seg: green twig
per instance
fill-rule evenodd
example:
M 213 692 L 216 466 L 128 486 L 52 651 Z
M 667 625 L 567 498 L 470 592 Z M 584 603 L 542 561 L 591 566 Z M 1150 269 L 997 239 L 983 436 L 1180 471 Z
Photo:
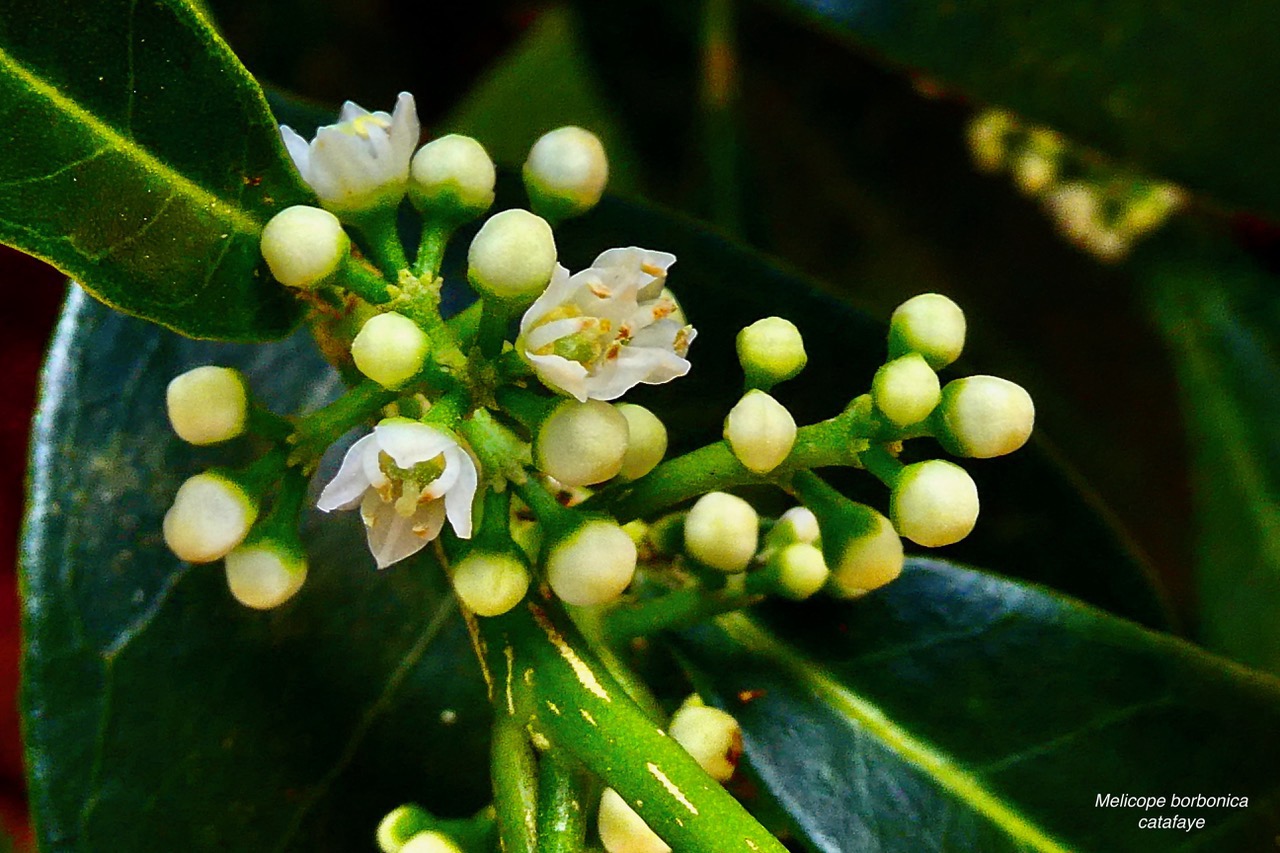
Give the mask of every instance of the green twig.
M 588 778 L 576 761 L 560 750 L 552 749 L 542 754 L 539 763 L 538 818 L 538 853 L 582 853 L 585 843 Z
M 498 715 L 494 725 L 491 758 L 491 771 L 499 835 L 504 853 L 538 853 L 538 773 L 537 764 L 527 732 L 514 715 L 515 705 L 510 708 L 494 708 Z

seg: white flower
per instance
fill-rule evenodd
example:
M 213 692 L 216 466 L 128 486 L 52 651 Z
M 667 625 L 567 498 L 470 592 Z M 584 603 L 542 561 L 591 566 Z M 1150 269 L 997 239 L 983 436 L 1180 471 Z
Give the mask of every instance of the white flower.
M 314 190 L 325 208 L 340 214 L 358 212 L 384 204 L 397 204 L 406 191 L 411 158 L 419 139 L 420 127 L 412 94 L 400 93 L 393 114 L 380 111 L 371 113 L 349 101 L 343 105 L 337 124 L 321 127 L 310 143 L 286 125 L 280 127 L 284 143 L 304 181 Z
M 472 505 L 478 482 L 477 468 L 468 453 L 451 437 L 428 425 L 403 419 L 387 419 L 376 426 L 371 434 L 358 440 L 348 451 L 336 476 L 323 490 L 316 506 L 324 512 L 359 507 L 367 530 L 368 544 L 379 568 L 386 567 L 419 551 L 439 534 L 446 518 L 460 538 L 470 538 L 472 531 Z
M 686 374 L 691 366 L 685 357 L 696 331 L 676 318 L 676 303 L 662 293 L 667 270 L 675 261 L 674 255 L 631 247 L 605 251 L 589 268 L 571 276 L 564 267 L 557 265 L 547 288 L 522 317 L 520 347 L 542 382 L 583 402 L 589 399 L 614 400 L 639 383 L 661 384 Z

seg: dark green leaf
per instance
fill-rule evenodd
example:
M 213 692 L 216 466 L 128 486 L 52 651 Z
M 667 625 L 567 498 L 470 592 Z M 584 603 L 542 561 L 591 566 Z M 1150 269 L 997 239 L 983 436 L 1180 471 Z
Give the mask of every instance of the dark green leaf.
M 1274 6 L 1241 0 L 1212 4 L 1152 4 L 1135 0 L 1044 3 L 1031 0 L 992 0 L 959 4 L 930 0 L 856 2 L 852 0 L 775 0 L 886 58 L 986 102 L 998 104 L 1187 186 L 1219 196 L 1228 203 L 1280 213 L 1280 168 L 1270 151 L 1280 131 L 1280 117 L 1261 94 L 1280 86 L 1280 19 Z
M 110 305 L 194 337 L 252 341 L 280 337 L 294 325 L 298 313 L 294 301 L 269 275 L 257 249 L 260 229 L 275 211 L 310 198 L 284 153 L 276 128 L 257 84 L 201 16 L 181 0 L 102 0 L 86 4 L 5 0 L 0 3 L 0 99 L 6 154 L 0 169 L 0 239 L 65 271 Z
M 247 610 L 230 599 L 220 564 L 191 567 L 172 558 L 160 540 L 160 520 L 180 480 L 213 461 L 226 462 L 226 450 L 196 450 L 172 438 L 164 415 L 164 389 L 175 372 L 210 361 L 244 368 L 257 392 L 282 412 L 316 404 L 335 391 L 337 382 L 303 336 L 256 348 L 193 342 L 108 310 L 79 293 L 73 296 L 51 353 L 35 441 L 30 510 L 22 554 L 25 612 L 24 709 L 33 810 L 43 851 L 346 851 L 371 848 L 375 824 L 386 811 L 412 799 L 461 815 L 486 802 L 487 703 L 472 652 L 441 573 L 424 560 L 377 573 L 365 548 L 360 522 L 351 512 L 309 520 L 310 579 L 294 601 L 269 614 Z
M 1269 850 L 1280 826 L 1280 784 L 1274 769 L 1280 760 L 1280 682 L 1050 593 L 940 562 L 915 560 L 898 581 L 856 603 L 778 607 L 757 620 L 738 614 L 684 634 L 675 640 L 704 696 L 734 714 L 743 726 L 747 757 L 754 772 L 791 815 L 801 836 L 816 850 L 838 853 L 855 850 L 1226 851 Z M 1248 797 L 1248 808 L 1110 808 L 1097 806 L 1097 797 L 1109 794 Z M 1139 829 L 1139 818 L 1172 815 L 1206 819 L 1203 830 Z
M 1280 673 L 1280 467 L 1280 313 L 1276 280 L 1227 246 L 1218 246 L 1179 228 L 1144 256 L 1144 268 L 1154 315 L 1167 340 L 1178 372 L 1191 447 L 1192 484 L 1196 506 L 1196 573 L 1199 602 L 1199 636 L 1206 645 L 1254 666 Z

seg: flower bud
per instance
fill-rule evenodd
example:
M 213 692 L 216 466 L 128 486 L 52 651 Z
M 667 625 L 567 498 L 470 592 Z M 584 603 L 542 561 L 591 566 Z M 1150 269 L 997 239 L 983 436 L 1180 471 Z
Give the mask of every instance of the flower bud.
M 938 440 L 947 451 L 958 456 L 977 458 L 991 458 L 1011 453 L 1024 445 L 1033 430 L 1035 413 L 1032 398 L 1021 386 L 999 377 L 980 375 L 951 381 L 942 391 L 942 401 L 934 416 L 934 431 Z
M 884 416 L 896 426 L 902 427 L 917 423 L 925 419 L 936 407 L 941 397 L 939 378 L 921 354 L 913 352 L 887 362 L 878 369 L 872 382 L 872 394 L 875 405 Z
M 452 580 L 455 592 L 463 604 L 477 615 L 487 617 L 500 615 L 512 609 L 524 598 L 530 583 L 530 574 L 524 562 L 511 554 L 485 552 L 474 550 L 454 565 Z
M 409 839 L 405 844 L 400 847 L 399 853 L 463 853 L 460 847 L 449 837 L 441 833 L 433 831 L 427 831 L 418 834 Z
M 821 589 L 827 582 L 830 572 L 821 551 L 812 544 L 795 543 L 783 547 L 770 558 L 769 565 L 775 579 L 778 592 L 785 597 L 797 601 L 809 598 Z
M 401 314 L 391 312 L 376 315 L 367 320 L 352 341 L 351 354 L 357 369 L 364 375 L 386 388 L 395 389 L 407 382 L 422 369 L 430 349 L 430 341 L 427 335 L 415 322 Z
M 636 569 L 637 549 L 630 536 L 615 521 L 591 520 L 582 525 L 554 545 L 550 550 L 546 566 L 548 583 L 557 596 L 571 605 L 588 606 L 609 603 L 618 598 L 630 583 Z
M 708 566 L 729 573 L 745 571 L 757 549 L 758 539 L 758 516 L 754 508 L 742 498 L 723 492 L 711 492 L 699 498 L 685 519 L 684 530 L 685 549 L 693 557 Z
M 288 208 L 275 215 L 266 225 L 261 236 L 261 252 L 276 280 L 289 287 L 309 289 L 322 283 L 336 272 L 349 253 L 350 240 L 337 217 L 328 211 L 319 208 L 297 205 Z
M 953 463 L 943 460 L 929 460 L 905 466 L 891 493 L 891 516 L 895 527 L 902 536 L 926 547 L 940 547 L 960 541 L 972 531 L 979 513 L 979 498 L 976 485 L 968 473 Z
M 247 422 L 248 398 L 244 377 L 238 370 L 216 366 L 203 366 L 189 370 L 170 381 L 166 394 L 166 407 L 170 424 L 179 438 L 193 445 L 208 445 L 232 439 L 242 434 Z
M 580 127 L 566 126 L 549 132 L 540 137 L 532 147 L 523 168 L 523 179 L 534 208 L 555 219 L 562 219 L 582 214 L 596 205 L 601 197 L 608 179 L 608 161 L 604 147 L 594 134 Z
M 1045 152 L 1033 148 L 1024 151 L 1015 158 L 1012 164 L 1012 173 L 1016 186 L 1027 195 L 1035 196 L 1051 187 L 1057 176 L 1058 166 L 1055 158 Z
M 737 335 L 736 344 L 739 361 L 744 371 L 748 385 L 754 388 L 767 389 L 778 383 L 796 376 L 808 362 L 801 333 L 794 324 L 780 317 L 769 317 L 757 321 L 741 330 Z
M 599 808 L 597 827 L 601 842 L 608 853 L 671 853 L 671 848 L 656 835 L 641 818 L 613 788 L 607 788 L 602 795 Z
M 860 518 L 849 520 L 843 533 L 826 552 L 832 567 L 829 587 L 838 598 L 853 598 L 885 585 L 900 576 L 904 563 L 904 552 L 901 539 L 890 520 L 869 507 L 854 505 L 860 509 Z
M 734 454 L 747 469 L 758 474 L 768 473 L 786 459 L 794 444 L 797 432 L 796 424 L 789 410 L 764 391 L 752 389 L 743 396 L 726 417 L 723 433 Z
M 431 824 L 433 820 L 429 813 L 415 805 L 403 805 L 391 811 L 379 823 L 376 834 L 377 843 L 382 853 L 400 853 L 405 844 L 413 837 L 425 831 Z
M 635 480 L 647 474 L 661 462 L 665 455 L 668 443 L 666 427 L 659 418 L 648 409 L 635 404 L 622 403 L 614 405 L 627 421 L 628 431 L 628 441 L 619 475 L 626 480 Z
M 225 476 L 211 472 L 204 472 L 188 479 L 179 488 L 163 522 L 163 535 L 167 546 L 180 559 L 194 563 L 206 563 L 222 559 L 244 540 L 257 517 L 258 509 L 256 501 L 238 484 Z
M 468 276 L 473 286 L 483 294 L 502 300 L 522 302 L 534 298 L 546 288 L 556 264 L 557 250 L 550 225 L 540 217 L 521 209 L 509 209 L 490 217 L 477 233 L 470 246 Z
M 424 213 L 440 215 L 454 222 L 467 221 L 485 212 L 493 204 L 496 175 L 493 162 L 481 144 L 473 138 L 456 134 L 450 134 L 425 144 L 414 156 L 410 168 L 409 196 L 416 208 Z
M 535 440 L 534 455 L 540 469 L 566 486 L 582 486 L 600 483 L 617 475 L 622 468 L 628 447 L 629 430 L 627 417 L 610 403 L 597 400 L 582 401 L 564 400 L 542 424 Z
M 916 296 L 901 304 L 891 315 L 889 335 L 889 356 L 895 358 L 913 352 L 919 352 L 931 368 L 938 370 L 953 362 L 961 353 L 965 340 L 966 324 L 963 312 L 952 300 L 940 294 L 928 293 Z
M 814 544 L 821 534 L 817 517 L 808 507 L 798 506 L 785 511 L 779 518 L 770 532 L 769 537 L 771 544 L 782 546 L 795 543 Z
M 307 576 L 307 564 L 304 558 L 293 549 L 270 540 L 263 540 L 237 547 L 225 556 L 225 568 L 228 586 L 234 598 L 243 605 L 257 610 L 268 610 L 279 606 L 294 596 L 302 588 Z
M 734 775 L 742 752 L 742 734 L 740 726 L 734 717 L 724 711 L 706 706 L 697 701 L 685 703 L 673 716 L 667 733 L 682 746 L 698 763 L 707 774 L 721 783 L 727 782 Z

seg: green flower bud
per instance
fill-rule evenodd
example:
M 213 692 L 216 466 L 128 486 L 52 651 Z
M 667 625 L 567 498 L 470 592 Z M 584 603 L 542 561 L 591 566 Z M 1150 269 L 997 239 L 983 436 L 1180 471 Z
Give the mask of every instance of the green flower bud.
M 425 831 L 414 836 L 400 848 L 399 853 L 463 853 L 460 847 L 449 837 L 441 833 L 433 831 Z
M 830 572 L 822 552 L 812 544 L 795 543 L 783 547 L 770 558 L 769 565 L 775 579 L 778 592 L 785 597 L 797 601 L 809 598 L 821 589 L 827 582 Z
M 430 142 L 417 151 L 411 163 L 408 194 L 415 207 L 426 214 L 440 216 L 452 222 L 468 221 L 485 212 L 493 204 L 496 175 L 493 162 L 481 144 L 473 138 L 456 134 L 450 134 Z
M 260 244 L 262 254 L 275 278 L 286 286 L 305 289 L 313 288 L 322 283 L 336 272 L 348 255 L 350 243 L 349 238 L 338 219 L 332 213 L 319 208 L 299 205 L 287 208 L 274 216 L 267 224 L 262 232 Z
M 191 477 L 180 486 L 163 521 L 163 535 L 167 546 L 180 559 L 194 563 L 206 563 L 222 559 L 244 540 L 257 517 L 258 511 L 257 502 L 239 484 L 220 474 L 206 472 Z
M 711 492 L 699 498 L 685 519 L 684 530 L 685 549 L 693 557 L 708 566 L 729 573 L 744 571 L 755 554 L 758 543 L 758 515 L 751 505 L 739 497 L 723 492 Z
M 888 420 L 897 426 L 903 427 L 923 421 L 936 407 L 941 397 L 940 383 L 936 374 L 921 354 L 913 352 L 887 362 L 878 369 L 872 382 L 872 394 L 875 405 Z
M 377 843 L 382 853 L 400 853 L 405 844 L 413 837 L 425 831 L 433 822 L 432 816 L 421 808 L 413 805 L 402 805 L 387 814 L 379 824 L 376 834 Z
M 891 315 L 889 335 L 889 356 L 895 358 L 913 352 L 919 352 L 931 368 L 937 370 L 950 364 L 960 355 L 965 341 L 966 325 L 963 311 L 950 299 L 940 294 L 929 293 L 916 296 L 901 304 Z
M 627 417 L 610 403 L 597 400 L 582 401 L 564 400 L 542 424 L 535 440 L 534 455 L 540 469 L 566 486 L 582 486 L 600 483 L 615 477 L 622 469 L 629 442 L 629 430 Z
M 627 421 L 628 431 L 628 441 L 619 475 L 626 480 L 635 480 L 647 474 L 661 462 L 667 450 L 668 438 L 665 426 L 659 418 L 649 410 L 636 404 L 622 403 L 614 405 Z
M 244 376 L 236 369 L 214 366 L 203 366 L 189 370 L 170 381 L 166 394 L 166 407 L 170 424 L 179 438 L 193 445 L 209 445 L 235 438 L 243 433 L 246 425 L 248 409 L 248 396 Z
M 1033 430 L 1035 414 L 1034 405 L 1030 396 L 1021 386 L 999 377 L 980 375 L 951 381 L 942 391 L 942 401 L 934 416 L 934 433 L 944 448 L 954 455 L 975 458 L 991 458 L 1011 453 L 1024 445 Z
M 455 592 L 463 604 L 477 615 L 487 617 L 496 616 L 509 611 L 524 598 L 530 583 L 530 574 L 525 563 L 512 554 L 494 553 L 474 550 L 454 565 L 452 579 Z
M 523 167 L 523 179 L 534 208 L 557 220 L 579 215 L 594 207 L 600 200 L 608 179 L 608 159 L 603 145 L 595 135 L 581 127 L 567 126 L 545 133 L 533 146 Z
M 901 535 L 925 547 L 940 547 L 960 541 L 972 531 L 979 513 L 979 498 L 976 485 L 968 473 L 953 463 L 943 460 L 929 460 L 905 466 L 891 493 L 891 516 L 895 527 Z
M 225 569 L 228 586 L 234 598 L 242 604 L 253 609 L 268 610 L 279 606 L 294 596 L 302 588 L 307 576 L 307 564 L 304 558 L 290 547 L 268 540 L 263 540 L 237 547 L 225 557 Z
M 796 424 L 789 410 L 764 391 L 752 390 L 746 393 L 732 409 L 725 420 L 723 435 L 729 443 L 734 454 L 747 469 L 759 474 L 769 473 L 786 459 L 794 444 L 797 432 Z
M 400 314 L 392 312 L 375 315 L 365 322 L 351 343 L 351 355 L 358 370 L 364 375 L 386 388 L 395 389 L 412 379 L 423 367 L 430 349 L 430 341 L 427 335 L 414 321 Z
M 556 264 L 557 251 L 551 226 L 543 219 L 523 209 L 509 209 L 490 217 L 477 233 L 470 246 L 468 276 L 473 286 L 484 295 L 507 301 L 523 302 L 531 300 L 546 288 Z
M 807 359 L 802 335 L 794 324 L 780 317 L 769 317 L 757 321 L 741 330 L 735 339 L 739 361 L 744 371 L 748 385 L 754 388 L 767 389 L 778 383 L 796 376 L 806 365 Z
M 667 733 L 682 746 L 698 763 L 707 774 L 721 783 L 727 782 L 735 773 L 743 748 L 741 727 L 733 716 L 721 710 L 703 705 L 699 699 L 685 702 L 672 717 Z
M 641 818 L 613 788 L 607 788 L 602 795 L 599 808 L 597 827 L 601 842 L 608 853 L 671 853 L 671 848 L 656 835 Z
M 859 517 L 850 519 L 842 534 L 827 551 L 828 557 L 833 560 L 829 588 L 837 597 L 846 598 L 856 597 L 887 584 L 900 575 L 904 564 L 904 553 L 902 541 L 889 519 L 868 507 L 856 505 L 861 511 Z
M 630 536 L 615 522 L 596 519 L 588 521 L 553 545 L 550 549 L 546 565 L 548 583 L 557 596 L 571 605 L 588 606 L 604 604 L 616 600 L 630 583 L 636 569 L 637 549 Z
M 783 513 L 770 531 L 768 539 L 771 545 L 780 546 L 796 543 L 812 544 L 816 542 L 821 534 L 817 518 L 809 508 L 802 506 L 796 506 Z

